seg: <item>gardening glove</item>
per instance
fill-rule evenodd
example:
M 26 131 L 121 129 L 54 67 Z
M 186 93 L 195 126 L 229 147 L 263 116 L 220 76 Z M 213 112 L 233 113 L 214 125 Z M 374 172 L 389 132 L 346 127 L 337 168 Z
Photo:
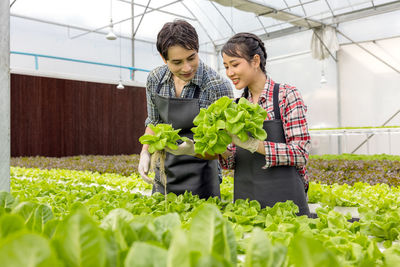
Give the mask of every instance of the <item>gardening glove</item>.
M 233 134 L 229 134 L 232 138 L 232 142 L 236 145 L 251 152 L 252 153 L 256 152 L 261 141 L 251 137 L 246 141 L 244 142 L 241 141 L 238 136 Z
M 139 164 L 138 167 L 138 171 L 145 183 L 153 184 L 153 180 L 149 177 L 147 176 L 150 166 L 150 160 L 151 156 L 149 152 L 146 150 L 142 150 L 140 154 Z
M 196 154 L 194 150 L 194 143 L 193 141 L 189 139 L 190 140 L 182 143 L 183 144 L 178 145 L 178 148 L 174 150 L 167 147 L 166 146 L 165 151 L 174 155 L 188 155 L 192 156 L 196 155 Z

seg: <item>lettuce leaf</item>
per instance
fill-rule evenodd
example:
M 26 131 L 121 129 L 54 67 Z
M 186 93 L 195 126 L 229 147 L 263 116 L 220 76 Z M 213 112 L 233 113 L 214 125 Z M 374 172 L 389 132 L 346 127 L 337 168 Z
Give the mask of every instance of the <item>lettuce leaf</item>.
M 200 112 L 193 122 L 196 127 L 191 128 L 194 134 L 195 148 L 195 152 L 204 156 L 206 153 L 210 155 L 220 154 L 224 152 L 228 144 L 232 142 L 231 134 L 237 135 L 241 141 L 247 141 L 250 136 L 260 140 L 265 140 L 267 135 L 263 128 L 263 122 L 267 116 L 267 112 L 263 108 L 257 104 L 253 104 L 244 98 L 242 98 L 236 103 L 226 96 L 221 98 L 212 104 L 206 109 L 201 109 Z
M 166 146 L 171 149 L 178 149 L 177 140 L 187 141 L 189 138 L 179 136 L 180 129 L 174 130 L 170 124 L 157 124 L 155 127 L 153 124 L 149 124 L 150 129 L 154 132 L 154 135 L 146 134 L 139 138 L 139 142 L 142 144 L 148 144 L 149 146 L 148 150 L 152 155 L 155 151 L 159 151 L 164 150 Z

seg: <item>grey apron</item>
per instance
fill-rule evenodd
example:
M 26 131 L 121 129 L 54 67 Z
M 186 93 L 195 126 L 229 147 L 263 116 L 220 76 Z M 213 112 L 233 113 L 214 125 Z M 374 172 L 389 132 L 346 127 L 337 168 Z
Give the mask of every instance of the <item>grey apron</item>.
M 167 183 L 166 187 L 167 193 L 172 192 L 178 195 L 182 194 L 186 191 L 190 191 L 193 195 L 197 195 L 201 198 L 220 196 L 220 186 L 219 184 L 217 160 L 206 160 L 191 156 L 185 155 L 176 156 L 166 152 L 165 167 L 165 171 L 167 178 Z M 155 103 L 161 118 L 164 123 L 171 124 L 174 129 L 181 129 L 179 135 L 193 139 L 193 134 L 190 129 L 194 127 L 193 120 L 198 114 L 200 110 L 199 97 L 200 89 L 196 84 L 196 90 L 192 99 L 168 97 L 158 95 L 161 88 L 161 82 L 157 88 L 157 92 L 155 96 Z M 156 171 L 155 183 L 153 187 L 153 193 L 158 192 L 164 194 L 164 186 L 160 179 L 159 172 Z M 165 72 L 161 80 L 165 77 Z
M 236 164 L 234 178 L 234 199 L 245 199 L 256 200 L 260 203 L 262 208 L 268 206 L 272 207 L 276 203 L 291 200 L 299 207 L 299 211 L 298 215 L 310 215 L 305 193 L 304 186 L 302 179 L 295 166 L 276 166 L 265 169 L 261 169 L 265 164 L 265 156 L 255 152 L 254 154 L 244 149 L 237 147 L 235 160 Z M 278 100 L 279 88 L 279 84 L 274 85 L 273 100 L 275 120 L 264 121 L 263 129 L 267 132 L 267 141 L 278 143 L 286 143 L 286 141 L 280 114 Z M 248 94 L 247 90 L 244 94 Z

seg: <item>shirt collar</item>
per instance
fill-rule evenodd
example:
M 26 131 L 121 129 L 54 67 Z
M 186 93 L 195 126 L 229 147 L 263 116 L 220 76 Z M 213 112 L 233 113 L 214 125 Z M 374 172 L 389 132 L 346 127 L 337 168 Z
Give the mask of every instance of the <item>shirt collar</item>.
M 162 73 L 166 72 L 165 73 L 165 74 L 161 81 L 160 82 L 160 83 L 164 83 L 170 80 L 172 76 L 172 72 L 169 69 L 167 65 L 164 65 L 164 68 L 162 68 Z
M 199 64 L 196 72 L 194 77 L 193 78 L 190 82 L 200 87 L 200 89 L 203 81 L 204 69 L 205 67 L 203 62 L 199 59 Z
M 272 93 L 273 93 L 274 84 L 274 80 L 273 82 L 267 74 L 267 79 L 263 90 L 260 97 L 265 99 L 266 100 L 268 99 L 268 95 Z
M 268 98 L 268 94 L 272 93 L 273 91 L 274 83 L 273 79 L 272 81 L 268 75 L 265 77 L 267 77 L 266 82 L 264 88 L 261 93 L 260 98 L 260 99 L 264 99 L 267 100 Z M 247 89 L 249 93 L 248 98 L 249 100 L 252 96 L 250 90 L 247 88 L 245 89 Z M 243 92 L 242 97 L 244 97 L 244 93 Z
M 190 82 L 191 83 L 192 83 L 199 86 L 202 89 L 200 90 L 206 89 L 201 86 L 203 82 L 204 70 L 205 66 L 203 62 L 199 59 L 199 64 L 196 72 L 195 75 Z M 166 72 L 162 80 L 161 79 L 161 83 L 164 83 L 172 79 L 172 73 L 169 69 L 167 65 L 165 65 L 165 69 L 163 68 L 162 72 L 166 71 Z

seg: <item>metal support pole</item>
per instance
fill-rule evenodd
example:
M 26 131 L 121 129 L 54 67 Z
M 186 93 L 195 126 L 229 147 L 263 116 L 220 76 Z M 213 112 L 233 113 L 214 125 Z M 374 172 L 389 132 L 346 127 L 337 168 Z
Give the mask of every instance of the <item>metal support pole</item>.
M 135 30 L 134 17 L 134 0 L 132 0 L 131 5 L 131 13 L 132 17 L 131 24 L 132 33 L 131 48 L 132 66 L 133 67 L 135 67 L 135 38 L 134 34 Z M 134 80 L 134 75 L 135 73 L 136 72 L 132 71 L 130 76 L 131 80 Z
M 219 50 L 215 47 L 214 46 L 215 51 L 215 55 L 217 60 L 216 65 L 217 63 L 216 69 L 218 74 L 219 72 L 219 75 L 221 70 L 220 66 L 221 62 L 220 54 L 220 50 Z
M 0 1 L 0 191 L 10 191 L 10 8 L 9 1 Z
M 336 52 L 336 57 L 337 61 L 335 62 L 336 66 L 336 70 L 337 86 L 336 96 L 337 98 L 337 127 L 342 127 L 342 115 L 341 94 L 341 90 L 340 81 L 341 83 L 340 76 L 339 61 L 338 52 Z M 341 146 L 342 141 L 341 136 L 338 136 L 338 153 L 339 155 L 342 154 L 342 144 Z

